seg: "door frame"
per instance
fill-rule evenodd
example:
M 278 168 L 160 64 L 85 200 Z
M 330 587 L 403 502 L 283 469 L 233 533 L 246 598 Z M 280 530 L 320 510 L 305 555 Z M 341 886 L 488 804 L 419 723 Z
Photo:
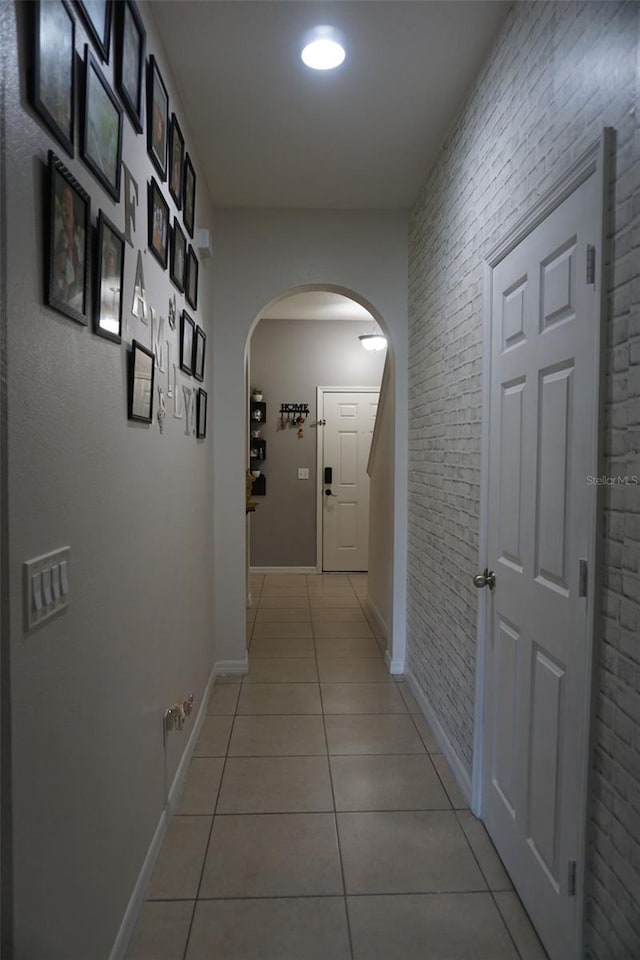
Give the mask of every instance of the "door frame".
M 323 425 L 321 414 L 324 408 L 324 395 L 328 393 L 367 393 L 374 392 L 380 395 L 381 385 L 375 386 L 350 386 L 316 386 L 316 413 L 317 417 L 316 424 L 317 441 L 316 446 L 316 529 L 316 574 L 323 574 L 323 491 L 324 487 L 323 480 Z
M 596 426 L 594 476 L 602 473 L 603 453 L 603 381 L 606 368 L 604 353 L 606 342 L 603 325 L 606 314 L 606 280 L 604 266 L 610 260 L 606 256 L 606 228 L 605 213 L 608 209 L 608 186 L 610 182 L 610 161 L 614 144 L 614 129 L 604 128 L 601 137 L 593 143 L 486 255 L 484 260 L 482 433 L 480 493 L 479 554 L 478 571 L 486 567 L 489 533 L 489 421 L 491 378 L 492 308 L 492 277 L 494 268 L 551 213 L 592 175 L 597 177 L 599 203 L 597 213 L 595 280 L 600 289 L 596 309 L 596 369 L 594 373 L 595 388 L 589 413 Z M 583 661 L 580 666 L 589 695 L 580 716 L 580 755 L 578 760 L 579 792 L 582 801 L 576 813 L 579 843 L 576 861 L 576 957 L 582 956 L 584 935 L 585 877 L 590 771 L 593 743 L 595 625 L 598 621 L 601 599 L 597 586 L 601 582 L 600 569 L 603 553 L 598 547 L 602 539 L 601 492 L 597 485 L 592 485 L 590 493 L 589 521 L 591 532 L 588 561 L 589 569 L 587 604 L 587 625 Z M 471 808 L 476 817 L 483 818 L 483 788 L 486 762 L 484 736 L 485 708 L 484 697 L 488 643 L 488 598 L 482 589 L 478 594 L 477 619 L 477 643 Z

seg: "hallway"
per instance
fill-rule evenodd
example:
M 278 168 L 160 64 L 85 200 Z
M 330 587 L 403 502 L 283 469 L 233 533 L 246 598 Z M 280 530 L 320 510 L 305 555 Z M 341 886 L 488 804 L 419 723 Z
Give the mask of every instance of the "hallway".
M 252 576 L 253 607 L 249 614 L 250 668 L 248 676 L 217 679 L 176 814 L 172 819 L 127 956 L 131 960 L 459 960 L 544 960 L 544 953 L 482 825 L 470 813 L 406 683 L 388 675 L 374 627 L 365 617 L 366 575 Z

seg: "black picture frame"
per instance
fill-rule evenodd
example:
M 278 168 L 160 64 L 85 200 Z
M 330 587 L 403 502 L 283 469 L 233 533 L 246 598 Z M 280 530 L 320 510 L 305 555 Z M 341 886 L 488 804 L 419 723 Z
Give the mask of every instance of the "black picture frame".
M 108 84 L 98 63 L 87 44 L 85 48 L 85 76 L 81 152 L 82 158 L 93 174 L 112 198 L 118 203 L 120 198 L 123 113 L 119 102 Z
M 101 210 L 98 214 L 94 295 L 94 332 L 99 335 L 118 344 L 121 342 L 122 326 L 125 244 L 124 236 Z
M 198 325 L 195 331 L 193 349 L 193 375 L 196 380 L 203 382 L 204 380 L 206 345 L 206 335 L 201 327 Z
M 121 0 L 116 5 L 115 87 L 136 132 L 140 134 L 143 130 L 144 69 L 145 59 L 146 33 L 135 0 Z
M 76 0 L 76 5 L 82 17 L 86 30 L 102 60 L 108 64 L 110 43 L 111 23 L 112 0 Z
M 185 279 L 187 248 L 186 238 L 178 222 L 177 218 L 174 217 L 174 222 L 171 234 L 170 267 L 170 278 L 180 292 L 184 292 L 185 286 Z
M 187 312 L 183 310 L 181 315 L 180 332 L 180 368 L 189 375 L 193 375 L 195 323 Z
M 168 175 L 169 191 L 179 211 L 182 206 L 184 179 L 185 141 L 175 113 L 172 113 L 169 140 L 169 162 Z
M 90 255 L 90 197 L 52 150 L 48 153 L 48 183 L 47 212 L 45 219 L 48 238 L 46 245 L 46 279 L 45 300 L 48 306 L 84 325 L 88 324 Z
M 192 239 L 194 235 L 196 176 L 195 171 L 188 151 L 185 155 L 184 164 L 183 208 L 183 220 L 185 228 Z
M 185 278 L 185 285 L 184 289 L 185 297 L 190 306 L 195 310 L 197 309 L 198 293 L 198 274 L 199 268 L 198 261 L 193 248 L 189 245 L 187 252 Z
M 148 246 L 150 251 L 161 265 L 163 269 L 167 269 L 169 241 L 169 207 L 156 180 L 152 177 L 149 184 L 148 197 Z
M 153 416 L 153 398 L 155 371 L 155 358 L 153 352 L 134 339 L 132 345 L 130 360 L 129 393 L 128 415 L 129 419 L 151 424 Z
M 204 389 L 199 388 L 197 393 L 196 406 L 196 439 L 202 439 L 206 438 L 207 419 L 207 403 L 208 397 L 207 393 Z
M 75 18 L 66 0 L 53 3 L 42 0 L 36 0 L 32 9 L 32 69 L 30 74 L 29 93 L 30 101 L 50 131 L 70 156 L 74 158 L 75 48 Z
M 162 182 L 166 180 L 167 172 L 169 97 L 155 57 L 151 55 L 149 59 L 147 78 L 147 150 L 152 161 Z

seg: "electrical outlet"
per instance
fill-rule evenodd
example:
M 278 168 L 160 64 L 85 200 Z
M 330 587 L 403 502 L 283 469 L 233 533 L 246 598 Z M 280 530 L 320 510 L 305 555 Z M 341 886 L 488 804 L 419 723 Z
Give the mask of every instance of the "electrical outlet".
M 305 479 L 309 480 L 309 468 L 298 468 L 298 479 L 302 479 L 301 480 Z

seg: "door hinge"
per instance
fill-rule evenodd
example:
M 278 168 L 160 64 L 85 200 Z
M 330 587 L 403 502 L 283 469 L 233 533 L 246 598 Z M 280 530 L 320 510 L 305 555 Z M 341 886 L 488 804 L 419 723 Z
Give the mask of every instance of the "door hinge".
M 588 590 L 588 561 L 585 559 L 580 559 L 579 564 L 579 573 L 578 596 L 586 599 Z
M 572 897 L 576 895 L 576 860 L 569 860 L 568 865 L 568 869 L 567 888 L 568 896 Z
M 586 250 L 586 284 L 595 285 L 596 250 L 595 245 L 588 244 Z

